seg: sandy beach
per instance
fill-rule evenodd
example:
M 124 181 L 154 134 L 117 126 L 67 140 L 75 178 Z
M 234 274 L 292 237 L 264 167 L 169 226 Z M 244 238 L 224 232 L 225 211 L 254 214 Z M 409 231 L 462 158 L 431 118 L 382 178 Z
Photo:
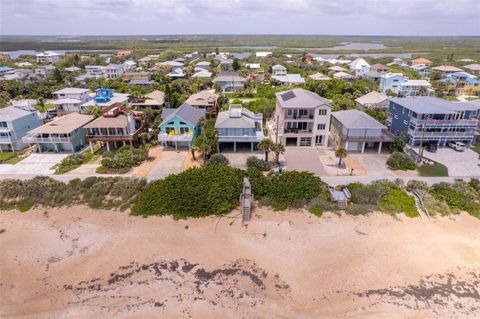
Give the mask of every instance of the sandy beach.
M 0 317 L 5 318 L 396 318 L 480 318 L 480 221 L 465 214 L 426 221 L 377 213 L 366 216 L 339 216 L 328 213 L 318 218 L 302 210 L 277 213 L 259 207 L 249 225 L 243 228 L 237 211 L 227 217 L 182 220 L 176 221 L 168 217 L 132 217 L 125 212 L 97 211 L 81 206 L 60 209 L 36 209 L 27 213 L 11 212 L 0 213 L 0 273 Z

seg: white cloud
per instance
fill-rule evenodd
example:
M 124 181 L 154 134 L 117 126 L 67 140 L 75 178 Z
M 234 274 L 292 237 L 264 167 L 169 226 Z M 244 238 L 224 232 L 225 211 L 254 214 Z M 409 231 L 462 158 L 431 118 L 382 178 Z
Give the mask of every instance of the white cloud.
M 174 28 L 170 33 L 189 27 L 190 33 L 198 33 L 199 29 L 210 26 L 209 33 L 241 33 L 242 25 L 246 31 L 251 33 L 257 29 L 275 29 L 272 24 L 278 25 L 278 30 L 283 30 L 282 23 L 289 22 L 291 30 L 301 30 L 319 26 L 330 30 L 332 21 L 337 21 L 344 28 L 351 28 L 350 34 L 355 34 L 358 29 L 357 25 L 359 20 L 368 21 L 371 34 L 382 33 L 375 25 L 395 20 L 417 25 L 428 25 L 445 24 L 438 32 L 455 29 L 480 33 L 480 0 L 79 0 L 0 0 L 0 33 L 13 33 L 17 30 L 22 33 L 52 32 L 51 28 L 64 25 L 78 34 L 94 25 L 99 29 L 115 33 L 116 28 L 126 31 L 143 27 L 150 34 L 149 26 L 166 26 Z M 121 23 L 126 25 L 112 26 L 112 23 Z M 308 21 L 310 25 L 301 26 Z M 399 23 L 398 30 L 404 26 Z M 317 25 L 311 25 L 317 20 Z M 202 25 L 197 25 L 200 20 Z

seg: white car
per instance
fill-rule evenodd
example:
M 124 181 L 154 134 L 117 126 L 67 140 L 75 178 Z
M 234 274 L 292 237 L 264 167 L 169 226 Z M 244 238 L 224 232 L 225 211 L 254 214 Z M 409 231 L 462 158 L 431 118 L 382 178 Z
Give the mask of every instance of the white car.
M 451 148 L 455 150 L 460 152 L 465 150 L 466 148 L 466 144 L 459 142 L 449 142 L 448 145 Z

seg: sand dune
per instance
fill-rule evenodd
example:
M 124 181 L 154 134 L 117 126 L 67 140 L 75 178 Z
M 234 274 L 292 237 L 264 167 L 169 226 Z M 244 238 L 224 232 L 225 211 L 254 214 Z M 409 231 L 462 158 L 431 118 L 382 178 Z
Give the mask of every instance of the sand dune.
M 175 221 L 167 217 L 151 217 L 146 219 L 112 211 L 96 211 L 83 207 L 73 207 L 66 209 L 39 209 L 27 213 L 5 212 L 0 214 L 0 229 L 6 229 L 0 236 L 1 259 L 0 314 L 2 318 L 296 318 L 480 318 L 480 221 L 467 215 L 434 219 L 423 222 L 419 219 L 396 218 L 383 214 L 373 214 L 366 217 L 339 216 L 328 214 L 318 218 L 304 211 L 277 213 L 258 208 L 248 227 L 241 227 L 237 211 L 225 218 L 210 218 Z

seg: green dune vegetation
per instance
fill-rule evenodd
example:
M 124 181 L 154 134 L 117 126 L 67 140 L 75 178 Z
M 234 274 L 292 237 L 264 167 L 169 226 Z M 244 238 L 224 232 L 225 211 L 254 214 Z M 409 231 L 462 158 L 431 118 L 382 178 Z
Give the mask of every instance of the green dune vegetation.
M 338 209 L 337 203 L 331 201 L 327 186 L 321 179 L 308 172 L 289 171 L 279 174 L 272 171 L 264 173 L 254 167 L 243 170 L 224 165 L 215 164 L 190 169 L 150 183 L 140 179 L 114 177 L 89 177 L 83 180 L 75 179 L 66 184 L 48 177 L 36 177 L 30 180 L 12 180 L 8 179 L 0 181 L 0 209 L 5 210 L 16 209 L 23 212 L 35 207 L 61 207 L 75 205 L 86 205 L 95 209 L 117 209 L 123 211 L 130 208 L 133 215 L 149 216 L 154 215 L 161 216 L 168 215 L 177 219 L 228 214 L 238 205 L 244 177 L 249 177 L 255 197 L 259 205 L 271 207 L 277 211 L 293 208 L 305 208 L 317 216 L 321 216 L 324 211 L 334 211 Z M 430 214 L 449 215 L 464 211 L 480 219 L 480 181 L 472 178 L 469 183 L 460 179 L 452 183 L 441 182 L 430 186 L 420 181 L 409 181 L 406 185 L 400 180 L 395 181 L 379 180 L 369 184 L 353 183 L 348 185 L 352 198 L 346 210 L 347 214 L 357 215 L 377 211 L 393 214 L 403 213 L 410 217 L 418 217 L 413 197 L 407 193 L 415 188 L 424 194 L 424 203 Z

